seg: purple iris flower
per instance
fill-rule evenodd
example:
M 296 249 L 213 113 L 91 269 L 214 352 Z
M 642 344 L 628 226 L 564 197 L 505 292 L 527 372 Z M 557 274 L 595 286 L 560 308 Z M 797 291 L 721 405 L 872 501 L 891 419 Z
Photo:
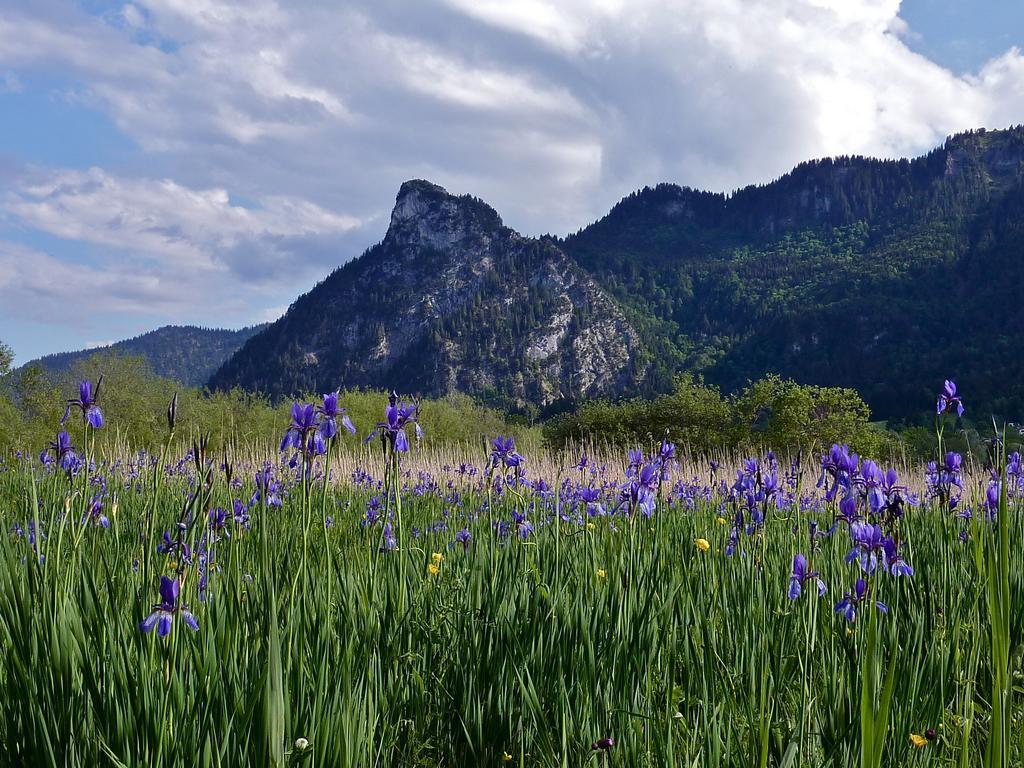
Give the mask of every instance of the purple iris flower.
M 871 460 L 865 460 L 861 469 L 860 481 L 863 485 L 871 514 L 876 515 L 887 506 L 888 501 L 885 491 L 885 477 L 876 463 Z
M 630 449 L 627 453 L 627 468 L 626 472 L 627 476 L 631 476 L 635 474 L 643 462 L 643 452 L 639 449 Z
M 69 417 L 72 407 L 79 408 L 84 419 L 95 429 L 101 428 L 104 423 L 103 414 L 97 404 L 98 397 L 103 378 L 101 375 L 94 389 L 90 380 L 82 380 L 79 385 L 79 399 L 68 399 L 65 411 L 60 423 L 64 425 Z
M 367 442 L 379 435 L 394 450 L 400 452 L 407 452 L 410 448 L 405 430 L 406 426 L 413 424 L 417 439 L 421 439 L 423 434 L 418 421 L 417 406 L 398 402 L 396 393 L 392 392 L 389 398 L 389 404 L 386 408 L 384 421 L 377 423 L 374 431 L 366 438 Z
M 154 605 L 154 611 L 140 624 L 140 628 L 143 633 L 149 633 L 156 627 L 158 637 L 165 637 L 170 633 L 175 615 L 179 616 L 194 632 L 199 630 L 198 624 L 194 616 L 183 603 L 179 603 L 179 596 L 180 586 L 177 579 L 171 579 L 166 576 L 161 576 L 160 591 L 160 602 Z
M 794 556 L 792 573 L 788 595 L 791 600 L 796 600 L 802 593 L 802 587 L 805 582 L 813 580 L 816 584 L 819 597 L 824 596 L 828 590 L 818 572 L 810 569 L 807 559 L 801 552 Z
M 303 450 L 308 438 L 317 428 L 317 413 L 314 404 L 302 404 L 294 402 L 291 409 L 291 423 L 285 433 L 280 446 L 280 450 L 284 451 L 290 448 L 297 450 Z
M 526 539 L 534 532 L 534 525 L 528 520 L 526 518 L 525 514 L 515 511 L 513 513 L 513 520 L 516 526 L 517 532 L 521 539 Z
M 227 522 L 229 518 L 229 514 L 227 510 L 221 507 L 217 507 L 209 511 L 208 520 L 209 528 L 215 535 L 222 534 L 230 538 L 230 532 L 227 528 Z
M 994 520 L 998 511 L 999 507 L 1001 491 L 1001 484 L 999 480 L 994 479 L 987 485 L 985 502 L 986 518 L 990 520 Z
M 659 451 L 659 461 L 663 464 L 676 460 L 676 447 L 674 443 L 662 440 Z
M 1007 491 L 1008 497 L 1012 499 L 1019 497 L 1024 489 L 1024 462 L 1019 451 L 1015 451 L 1007 457 L 1006 472 L 1008 484 Z
M 91 522 L 95 527 L 109 528 L 110 523 L 109 519 L 103 512 L 103 508 L 102 495 L 98 494 L 91 499 L 88 507 L 86 517 L 83 522 Z
M 928 493 L 939 500 L 941 506 L 945 509 L 954 510 L 959 502 L 963 487 L 961 474 L 962 458 L 958 453 L 951 451 L 946 454 L 941 465 L 933 461 L 928 464 L 925 477 Z
M 601 492 L 597 489 L 588 487 L 580 490 L 580 501 L 586 505 L 586 512 L 589 517 L 603 516 L 606 512 L 601 502 Z
M 762 476 L 760 485 L 755 495 L 755 500 L 759 502 L 768 502 L 773 501 L 777 507 L 782 508 L 784 501 L 782 497 L 782 489 L 779 482 L 777 471 L 773 469 L 772 471 Z
M 759 471 L 759 463 L 757 458 L 750 457 L 742 460 L 742 471 L 746 474 L 752 476 L 756 476 Z
M 883 551 L 885 558 L 885 562 L 890 574 L 895 577 L 900 576 L 912 577 L 915 571 L 903 558 L 899 552 L 897 542 L 891 537 L 887 537 L 883 542 Z
M 325 455 L 326 453 L 327 444 L 320 430 L 316 430 L 309 435 L 306 441 L 306 455 L 309 457 Z
M 913 506 L 917 504 L 917 500 L 907 493 L 907 488 L 899 483 L 898 475 L 895 470 L 890 468 L 886 473 L 881 487 L 886 497 L 887 503 L 886 509 L 891 518 L 900 518 L 903 514 L 903 507 L 905 503 Z
M 281 507 L 283 502 L 281 496 L 281 483 L 275 478 L 273 473 L 269 467 L 262 470 L 258 470 L 255 474 L 256 491 L 251 499 L 250 506 L 262 502 L 268 506 Z
M 849 491 L 853 481 L 857 474 L 859 465 L 859 456 L 855 453 L 851 453 L 847 445 L 833 444 L 828 454 L 822 457 L 821 466 L 821 472 L 817 485 L 820 489 L 826 486 L 826 478 L 830 477 L 832 481 L 831 485 L 826 492 L 826 501 L 833 501 L 841 489 Z
M 366 510 L 362 525 L 366 526 L 375 524 L 380 518 L 383 511 L 381 499 L 377 496 L 372 496 L 368 501 Z
M 620 495 L 621 501 L 627 505 L 629 515 L 639 510 L 647 517 L 651 517 L 655 509 L 656 501 L 656 492 L 660 477 L 659 468 L 649 464 L 643 464 L 634 473 L 630 480 L 622 486 Z
M 808 522 L 808 531 L 812 547 L 815 551 L 820 548 L 820 540 L 831 537 L 839 527 L 838 521 L 834 522 L 828 529 L 822 529 L 816 521 L 812 520 Z M 797 533 L 797 528 L 793 530 Z
M 851 622 L 855 621 L 858 607 L 866 598 L 867 588 L 867 582 L 862 578 L 858 578 L 853 592 L 847 592 L 842 600 L 835 605 L 835 612 L 843 614 L 846 619 Z M 883 613 L 888 613 L 888 608 L 882 601 L 876 601 L 876 608 Z
M 48 449 L 40 453 L 40 460 L 47 468 L 55 461 L 60 468 L 70 475 L 79 469 L 81 461 L 72 445 L 68 431 L 61 431 L 56 436 L 55 441 L 50 441 Z M 53 457 L 49 456 L 52 451 Z
M 247 507 L 241 499 L 235 498 L 233 501 L 233 518 L 235 523 L 246 529 L 251 528 L 251 517 Z
M 946 454 L 943 468 L 946 472 L 959 478 L 962 465 L 962 457 L 959 453 L 951 451 Z
M 380 549 L 381 552 L 398 550 L 397 541 L 390 523 L 385 523 L 382 533 L 382 543 Z
M 455 540 L 461 544 L 462 544 L 464 551 L 468 552 L 472 536 L 468 528 L 464 527 L 456 533 Z
M 157 545 L 156 549 L 159 554 L 168 554 L 174 551 L 176 544 L 176 540 L 174 539 L 169 531 L 164 531 L 161 543 Z
M 883 534 L 880 526 L 865 522 L 858 521 L 851 524 L 850 531 L 854 546 L 846 556 L 846 562 L 851 563 L 856 560 L 867 574 L 873 573 L 878 564 L 878 553 L 883 552 Z
M 500 464 L 507 468 L 518 468 L 524 463 L 524 457 L 516 451 L 513 437 L 499 436 L 492 441 L 492 448 L 490 456 L 490 463 L 492 467 L 496 467 Z
M 320 427 L 320 433 L 325 440 L 331 440 L 338 432 L 338 422 L 340 417 L 341 425 L 351 434 L 356 434 L 356 429 L 345 409 L 338 406 L 339 391 L 323 395 L 323 405 L 317 410 L 324 417 Z
M 737 470 L 737 475 L 736 480 L 730 489 L 730 495 L 733 497 L 739 497 L 744 496 L 753 492 L 755 485 L 755 480 L 754 476 L 741 470 Z
M 964 412 L 964 407 L 961 399 L 958 395 L 955 383 L 951 380 L 945 380 L 942 393 L 938 396 L 936 408 L 936 412 L 940 415 L 951 412 L 955 410 L 958 416 L 962 416 Z
M 38 555 L 37 539 L 40 541 L 46 540 L 47 536 L 43 530 L 41 524 L 37 535 L 36 524 L 34 520 L 28 520 L 26 525 L 24 526 L 17 522 L 13 524 L 11 531 L 16 537 L 26 538 L 34 554 Z M 45 556 L 39 555 L 39 559 L 40 563 L 45 563 Z
M 730 532 L 725 549 L 725 556 L 732 557 L 735 553 L 739 543 L 739 539 L 743 524 L 742 511 L 737 514 L 737 519 L 733 526 L 730 528 Z
M 1014 476 L 1020 476 L 1024 471 L 1024 461 L 1019 451 L 1015 451 L 1007 458 L 1007 474 Z
M 180 557 L 182 562 L 189 565 L 193 560 L 193 554 L 190 547 L 184 538 L 184 533 L 188 526 L 183 522 L 179 522 L 176 527 L 176 533 L 173 537 L 170 531 L 164 531 L 161 543 L 157 545 L 156 549 L 158 553 L 168 555 L 176 552 Z
M 676 445 L 664 440 L 660 443 L 659 453 L 656 459 L 662 480 L 667 479 L 671 467 L 676 458 Z

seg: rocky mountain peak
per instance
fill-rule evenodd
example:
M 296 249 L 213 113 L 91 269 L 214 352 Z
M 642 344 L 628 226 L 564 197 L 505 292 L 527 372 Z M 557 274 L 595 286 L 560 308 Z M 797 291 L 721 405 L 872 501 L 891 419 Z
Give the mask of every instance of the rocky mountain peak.
M 509 408 L 546 407 L 559 402 L 619 395 L 645 374 L 648 358 L 640 336 L 614 300 L 554 243 L 525 237 L 504 226 L 496 211 L 477 197 L 450 195 L 444 188 L 424 180 L 411 180 L 401 185 L 384 240 L 340 269 L 294 303 L 287 314 L 224 365 L 211 380 L 211 387 L 229 387 L 240 381 L 275 396 L 345 387 L 392 387 L 404 392 L 435 395 L 465 391 Z
M 442 187 L 425 180 L 410 180 L 402 184 L 397 196 L 385 242 L 401 247 L 419 249 L 447 250 L 457 245 L 468 247 L 486 242 L 504 230 L 502 220 L 495 210 L 477 198 L 451 195 Z
M 1020 183 L 1024 176 L 1024 127 L 1019 126 L 1002 131 L 988 131 L 981 129 L 966 132 L 950 137 L 945 144 L 945 178 L 975 174 L 994 188 L 1004 190 Z

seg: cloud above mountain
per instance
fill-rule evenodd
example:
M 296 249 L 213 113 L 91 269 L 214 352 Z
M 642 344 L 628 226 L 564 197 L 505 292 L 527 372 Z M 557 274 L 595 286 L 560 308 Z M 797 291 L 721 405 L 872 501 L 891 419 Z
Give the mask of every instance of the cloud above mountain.
M 25 285 L 87 278 L 102 286 L 126 268 L 158 298 L 139 302 L 146 316 L 239 324 L 255 320 L 382 236 L 391 202 L 401 180 L 419 176 L 482 197 L 497 208 L 509 224 L 530 233 L 574 231 L 636 187 L 664 180 L 722 191 L 776 177 L 803 159 L 836 154 L 915 155 L 961 129 L 1024 122 L 1024 58 L 1018 50 L 997 51 L 976 73 L 956 74 L 914 51 L 898 0 L 527 0 L 432 0 L 413 4 L 391 0 L 327 4 L 310 1 L 145 0 L 91 3 L 40 0 L 0 14 L 0 98 L 32 110 L 41 96 L 75 116 L 98 114 L 127 146 L 112 160 L 96 157 L 87 143 L 51 162 L 27 134 L 0 148 L 0 295 L 5 307 Z M 69 312 L 77 305 L 55 286 L 34 305 L 42 314 L 56 300 Z M 130 301 L 87 335 L 110 335 L 116 317 L 134 312 Z M 45 271 L 21 265 L 27 251 L 47 260 Z

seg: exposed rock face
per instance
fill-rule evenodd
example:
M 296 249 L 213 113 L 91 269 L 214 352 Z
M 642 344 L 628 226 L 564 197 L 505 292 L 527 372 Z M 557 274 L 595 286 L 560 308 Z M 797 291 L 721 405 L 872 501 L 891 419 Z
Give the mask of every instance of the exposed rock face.
M 451 196 L 442 188 L 424 181 L 409 181 L 401 186 L 385 239 L 296 301 L 285 316 L 251 341 L 211 379 L 213 387 L 245 386 L 278 395 L 328 391 L 339 386 L 377 386 L 433 396 L 455 391 L 487 395 L 509 406 L 546 405 L 556 401 L 614 394 L 631 388 L 644 369 L 644 355 L 639 336 L 613 300 L 552 242 L 525 238 L 503 225 L 496 211 L 475 198 Z

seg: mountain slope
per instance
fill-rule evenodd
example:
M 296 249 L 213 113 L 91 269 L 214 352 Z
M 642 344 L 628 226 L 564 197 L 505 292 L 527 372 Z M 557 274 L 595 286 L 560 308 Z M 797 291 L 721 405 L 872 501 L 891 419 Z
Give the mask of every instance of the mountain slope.
M 432 396 L 461 390 L 509 407 L 546 406 L 563 401 L 629 391 L 645 373 L 647 356 L 636 332 L 613 301 L 551 241 L 525 238 L 503 225 L 496 211 L 475 198 L 450 196 L 444 189 L 422 180 L 402 184 L 384 241 L 335 272 L 292 305 L 284 317 L 248 341 L 209 381 L 214 389 L 242 385 L 277 396 L 328 391 L 339 386 L 379 386 Z
M 255 326 L 238 330 L 211 329 L 192 326 L 164 326 L 153 331 L 106 346 L 49 355 L 30 362 L 25 365 L 39 365 L 52 373 L 60 373 L 68 370 L 78 361 L 100 352 L 110 352 L 143 357 L 157 375 L 174 380 L 189 386 L 203 386 L 213 372 L 263 326 Z
M 923 158 L 893 161 L 842 158 L 805 163 L 777 181 L 724 196 L 667 185 L 645 189 L 623 200 L 607 216 L 559 244 L 621 303 L 655 354 L 650 380 L 663 389 L 674 370 L 693 370 L 729 390 L 772 371 L 811 383 L 856 387 L 882 419 L 921 413 L 945 376 L 957 377 L 964 391 L 972 393 L 978 418 L 992 411 L 1013 419 L 1024 414 L 1024 365 L 1014 342 L 1022 321 L 1021 227 L 1024 216 L 1024 129 L 959 134 Z
M 666 391 L 677 371 L 695 372 L 729 392 L 771 372 L 809 383 L 857 388 L 880 418 L 920 417 L 945 377 L 954 377 L 968 395 L 972 415 L 982 421 L 992 412 L 1013 420 L 1024 418 L 1024 362 L 1018 335 L 1024 324 L 1024 128 L 966 132 L 920 158 L 897 160 L 846 157 L 806 162 L 776 181 L 725 195 L 663 184 L 631 194 L 600 220 L 564 239 L 529 239 L 503 226 L 497 212 L 475 198 L 453 196 L 423 180 L 402 185 L 385 240 L 334 273 L 293 305 L 286 316 L 253 338 L 210 379 L 214 387 L 240 385 L 281 396 L 362 384 L 430 395 L 460 390 L 512 408 L 545 407 L 589 397 Z

